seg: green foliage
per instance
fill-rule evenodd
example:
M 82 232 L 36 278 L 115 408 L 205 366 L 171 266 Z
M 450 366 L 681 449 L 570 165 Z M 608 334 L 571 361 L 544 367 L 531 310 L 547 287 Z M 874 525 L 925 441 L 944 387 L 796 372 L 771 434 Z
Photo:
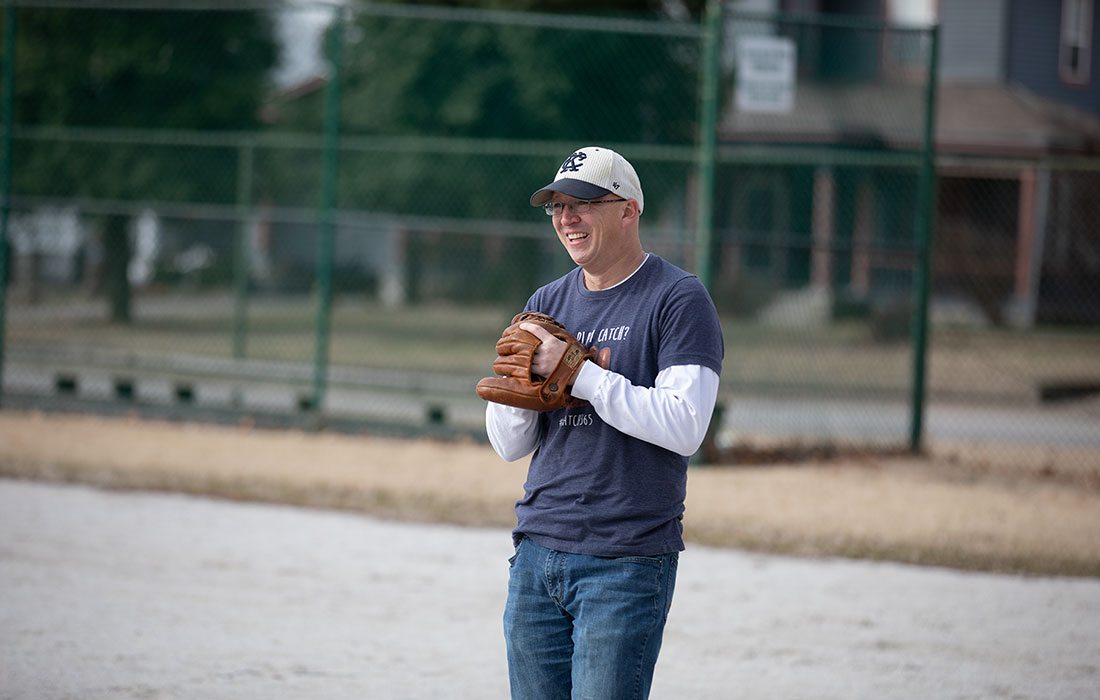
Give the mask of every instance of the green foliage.
M 16 110 L 21 124 L 195 129 L 247 129 L 256 125 L 256 109 L 268 88 L 268 74 L 277 57 L 270 17 L 256 12 L 168 12 L 93 10 L 50 8 L 21 8 L 17 17 Z
M 659 37 L 521 27 L 366 17 L 359 22 L 364 38 L 347 65 L 345 124 L 349 131 L 377 134 L 422 134 L 492 138 L 537 138 L 629 142 L 681 142 L 690 139 L 693 109 L 683 110 L 684 99 L 691 105 L 695 89 L 682 64 L 673 61 Z
M 341 160 L 339 206 L 405 214 L 489 218 L 529 218 L 528 195 L 567 153 L 508 154 L 469 146 L 456 152 L 434 149 L 428 139 L 562 141 L 577 147 L 597 143 L 692 143 L 696 105 L 698 49 L 694 40 L 650 34 L 467 22 L 435 17 L 393 17 L 362 12 L 354 19 L 342 69 L 342 134 L 350 139 L 361 135 L 415 146 L 343 153 Z M 656 2 L 615 3 L 529 2 L 451 2 L 457 6 L 601 13 L 633 19 L 654 18 Z M 277 129 L 318 132 L 323 127 L 324 89 L 280 103 Z M 285 181 L 268 180 L 264 186 L 280 201 L 318 190 L 315 179 L 298 169 L 278 168 L 268 172 Z
M 697 101 L 698 43 L 695 38 L 607 30 L 607 24 L 577 29 L 577 13 L 633 20 L 659 18 L 665 10 L 664 2 L 547 2 L 443 2 L 451 7 L 566 12 L 575 15 L 561 25 L 510 24 L 499 14 L 481 23 L 427 10 L 402 17 L 367 11 L 353 14 L 340 71 L 341 108 L 340 128 L 346 148 L 340 153 L 338 208 L 420 217 L 495 220 L 539 221 L 552 238 L 551 226 L 527 204 L 531 192 L 549 179 L 568 148 L 601 143 L 692 144 Z M 445 292 L 449 298 L 504 299 L 520 305 L 541 279 L 542 240 L 518 238 L 506 241 L 499 250 L 481 252 L 483 268 L 473 284 Z M 257 173 L 260 195 L 285 206 L 315 206 L 320 200 L 320 167 L 313 167 L 317 152 L 288 149 L 266 154 Z M 314 83 L 272 101 L 273 130 L 321 134 L 324 122 L 326 85 Z M 429 252 L 443 260 L 468 259 L 489 243 L 486 238 L 435 237 L 425 228 L 430 247 L 410 231 L 406 276 L 410 298 L 419 298 L 419 270 Z M 550 153 L 529 144 L 550 141 L 568 144 Z M 525 144 L 526 151 L 500 145 L 508 142 Z M 654 199 L 649 210 L 660 209 L 660 199 Z
M 269 89 L 269 76 L 278 56 L 270 16 L 256 12 L 189 12 L 94 10 L 63 8 L 19 8 L 17 18 L 15 101 L 16 122 L 29 126 L 99 127 L 126 129 L 250 130 L 258 125 L 258 108 Z M 95 146 L 72 141 L 31 142 L 18 152 L 15 191 L 31 194 L 217 200 L 216 193 L 233 192 L 233 170 L 225 167 L 227 154 L 218 150 L 116 143 Z
M 42 140 L 22 139 L 12 156 L 15 167 L 14 190 L 18 194 L 127 200 L 233 202 L 236 178 L 233 149 L 166 143 L 135 143 L 131 137 L 136 129 L 211 130 L 252 130 L 258 125 L 258 110 L 269 89 L 269 76 L 277 58 L 272 19 L 260 12 L 176 12 L 33 7 L 17 9 L 15 59 L 15 119 L 21 126 L 70 128 L 58 137 Z M 127 272 L 130 250 L 125 216 L 116 212 L 104 218 L 100 226 L 106 253 L 104 271 L 113 321 L 130 321 L 130 294 Z M 73 127 L 121 129 L 122 138 L 103 141 L 81 139 Z

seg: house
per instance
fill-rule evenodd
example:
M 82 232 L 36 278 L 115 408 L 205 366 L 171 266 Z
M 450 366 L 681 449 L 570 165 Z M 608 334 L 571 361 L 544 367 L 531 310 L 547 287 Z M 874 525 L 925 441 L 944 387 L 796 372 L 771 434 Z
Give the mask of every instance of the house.
M 767 34 L 792 41 L 797 52 L 793 101 L 787 111 L 741 109 L 731 100 L 720 121 L 719 143 L 735 166 L 719 172 L 718 191 L 726 210 L 716 212 L 719 245 L 718 280 L 780 279 L 787 288 L 809 287 L 854 300 L 896 299 L 910 293 L 915 254 L 915 206 L 919 172 L 914 161 L 923 145 L 932 34 L 897 22 L 916 5 L 935 12 L 940 26 L 935 121 L 936 187 L 932 276 L 936 298 L 964 300 L 991 321 L 1029 325 L 1041 321 L 1100 322 L 1100 295 L 1087 287 L 1100 279 L 1100 62 L 1094 47 L 1100 38 L 1100 19 L 1091 0 L 944 0 L 919 2 L 864 0 L 759 0 L 737 3 L 727 22 L 727 35 Z M 766 22 L 738 12 L 743 8 L 781 14 Z

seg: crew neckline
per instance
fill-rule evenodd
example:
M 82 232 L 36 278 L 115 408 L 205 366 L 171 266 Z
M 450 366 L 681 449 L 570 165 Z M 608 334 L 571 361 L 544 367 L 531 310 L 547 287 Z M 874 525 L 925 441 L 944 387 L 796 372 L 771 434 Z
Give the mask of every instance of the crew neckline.
M 584 277 L 583 268 L 579 268 L 580 273 L 578 282 L 582 291 L 587 294 L 601 294 L 613 291 L 619 288 L 634 277 L 644 266 L 650 257 L 650 253 L 646 252 L 641 262 L 627 277 L 613 285 L 604 289 L 594 290 L 587 288 L 584 281 Z

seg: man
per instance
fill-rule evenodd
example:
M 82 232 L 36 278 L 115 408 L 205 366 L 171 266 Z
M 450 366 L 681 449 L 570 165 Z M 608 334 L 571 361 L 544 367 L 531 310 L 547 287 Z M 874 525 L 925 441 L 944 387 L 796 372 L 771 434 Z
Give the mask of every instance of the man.
M 533 452 L 523 498 L 519 500 L 504 624 L 512 698 L 647 698 L 674 587 L 678 554 L 683 549 L 682 526 L 688 460 L 704 439 L 716 399 L 724 349 L 717 313 L 706 290 L 695 277 L 643 249 L 638 228 L 645 201 L 637 174 L 626 158 L 605 147 L 583 147 L 564 161 L 553 182 L 532 194 L 531 205 L 545 207 L 559 239 L 578 267 L 532 294 L 526 308 L 554 316 L 586 347 L 610 348 L 610 370 L 585 360 L 570 391 L 583 405 L 543 413 L 489 402 L 485 421 L 490 442 L 502 458 L 511 462 Z M 567 345 L 537 324 L 519 326 L 542 339 L 532 362 L 532 373 L 550 377 Z

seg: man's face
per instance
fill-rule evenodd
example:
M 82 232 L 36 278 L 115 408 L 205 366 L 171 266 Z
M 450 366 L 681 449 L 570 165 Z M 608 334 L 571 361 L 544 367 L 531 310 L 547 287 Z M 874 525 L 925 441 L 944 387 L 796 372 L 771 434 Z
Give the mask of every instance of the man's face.
M 628 201 L 609 196 L 597 199 L 585 210 L 584 201 L 556 192 L 551 201 L 566 205 L 552 216 L 553 225 L 560 241 L 576 264 L 587 269 L 598 271 L 620 259 L 626 251 L 629 240 L 623 228 L 623 210 Z M 579 205 L 580 212 L 574 205 Z

